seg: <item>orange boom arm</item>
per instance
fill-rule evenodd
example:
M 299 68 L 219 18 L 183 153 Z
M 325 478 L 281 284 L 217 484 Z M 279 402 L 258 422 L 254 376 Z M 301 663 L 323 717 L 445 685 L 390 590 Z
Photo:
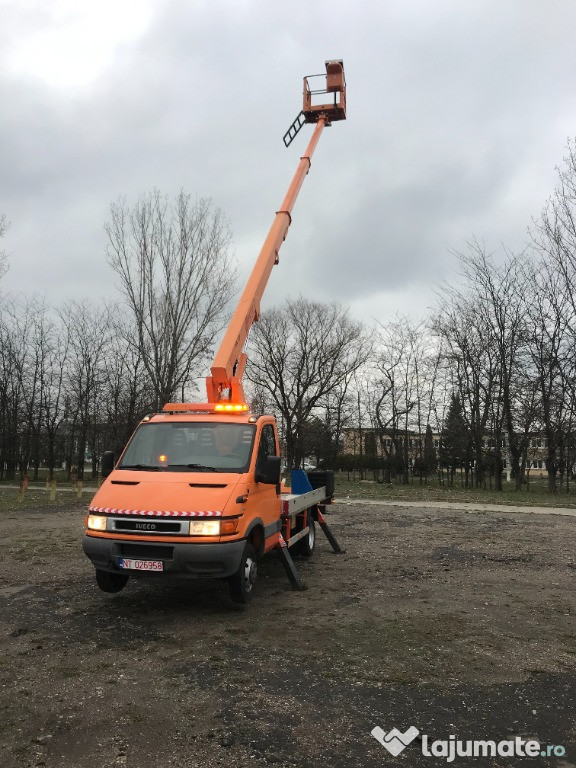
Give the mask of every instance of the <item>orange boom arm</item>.
M 296 172 L 281 206 L 276 215 L 211 367 L 211 375 L 206 380 L 208 402 L 213 403 L 224 401 L 235 403 L 245 403 L 242 380 L 247 358 L 243 349 L 252 324 L 260 318 L 260 303 L 274 265 L 278 263 L 279 250 L 287 235 L 291 220 L 291 212 L 304 180 L 310 169 L 311 159 L 324 127 L 336 120 L 346 119 L 346 88 L 342 61 L 326 61 L 326 74 L 304 77 L 304 102 L 303 109 L 285 136 L 284 141 L 287 147 L 304 123 L 316 123 L 315 129 L 305 153 L 301 158 Z M 313 77 L 325 77 L 325 87 L 312 91 L 309 80 Z M 313 103 L 320 94 L 326 103 Z

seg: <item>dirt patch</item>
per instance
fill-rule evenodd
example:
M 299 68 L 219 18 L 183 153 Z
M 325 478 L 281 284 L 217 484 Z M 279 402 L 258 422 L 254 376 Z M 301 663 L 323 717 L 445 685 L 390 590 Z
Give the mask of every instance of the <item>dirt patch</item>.
M 432 739 L 513 739 L 516 735 L 567 748 L 564 758 L 460 758 L 461 764 L 499 766 L 528 764 L 568 768 L 576 763 L 576 647 L 574 641 L 576 522 L 575 518 L 501 512 L 473 513 L 449 510 L 335 504 L 327 519 L 346 554 L 335 556 L 323 536 L 312 559 L 296 558 L 308 591 L 291 592 L 280 562 L 271 555 L 261 563 L 257 594 L 248 609 L 232 604 L 221 582 L 192 582 L 152 578 L 132 581 L 119 595 L 107 595 L 96 589 L 92 567 L 81 551 L 83 506 L 1 512 L 0 587 L 0 741 L 3 767 L 109 768 L 275 765 L 295 766 L 420 766 L 446 762 L 423 757 L 417 741 L 395 759 L 370 735 L 371 728 L 416 727 Z

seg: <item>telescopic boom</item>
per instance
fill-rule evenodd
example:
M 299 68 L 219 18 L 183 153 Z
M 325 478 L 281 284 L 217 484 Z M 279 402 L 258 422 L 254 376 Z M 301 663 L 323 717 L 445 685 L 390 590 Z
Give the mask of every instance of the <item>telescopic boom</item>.
M 243 350 L 252 324 L 260 318 L 260 304 L 273 267 L 279 261 L 278 254 L 290 226 L 292 209 L 311 164 L 311 159 L 323 129 L 334 121 L 346 119 L 346 87 L 342 60 L 326 60 L 326 74 L 304 77 L 303 100 L 303 109 L 285 135 L 284 142 L 287 147 L 305 123 L 315 123 L 315 129 L 280 208 L 277 213 L 211 367 L 211 375 L 206 380 L 208 403 L 246 404 L 242 383 L 242 378 L 248 357 Z M 322 88 L 313 91 L 310 82 L 314 78 L 323 78 Z

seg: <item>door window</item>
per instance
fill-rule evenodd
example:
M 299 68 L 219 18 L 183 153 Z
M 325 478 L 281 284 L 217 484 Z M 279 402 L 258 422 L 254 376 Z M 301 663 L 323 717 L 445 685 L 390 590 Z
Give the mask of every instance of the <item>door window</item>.
M 266 424 L 262 429 L 258 451 L 258 460 L 257 458 L 258 469 L 261 469 L 264 465 L 267 456 L 277 456 L 276 441 L 273 426 L 270 424 Z

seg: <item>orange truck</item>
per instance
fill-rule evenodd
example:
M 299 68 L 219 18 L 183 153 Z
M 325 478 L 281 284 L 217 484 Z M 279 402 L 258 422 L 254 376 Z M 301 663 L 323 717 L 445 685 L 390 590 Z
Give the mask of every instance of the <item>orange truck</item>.
M 346 90 L 343 62 L 326 61 L 326 74 L 304 77 L 303 109 L 283 138 L 286 147 L 306 122 L 316 126 L 282 204 L 274 220 L 206 379 L 207 403 L 167 403 L 161 412 L 144 417 L 116 463 L 113 453 L 107 451 L 102 458 L 103 483 L 92 500 L 85 521 L 83 549 L 94 565 L 97 585 L 105 592 L 119 592 L 132 576 L 172 576 L 225 579 L 228 583 L 232 600 L 245 604 L 251 597 L 257 575 L 258 561 L 267 552 L 277 550 L 293 588 L 304 588 L 290 553 L 309 555 L 314 551 L 317 521 L 336 553 L 341 551 L 324 518 L 324 506 L 333 495 L 333 478 L 330 472 L 316 474 L 313 488 L 305 472 L 294 472 L 290 492 L 281 485 L 281 456 L 275 417 L 250 413 L 241 382 L 247 359 L 244 347 L 251 325 L 259 319 L 261 299 L 291 222 L 291 213 L 323 128 L 346 117 Z M 320 80 L 320 88 L 311 87 Z

